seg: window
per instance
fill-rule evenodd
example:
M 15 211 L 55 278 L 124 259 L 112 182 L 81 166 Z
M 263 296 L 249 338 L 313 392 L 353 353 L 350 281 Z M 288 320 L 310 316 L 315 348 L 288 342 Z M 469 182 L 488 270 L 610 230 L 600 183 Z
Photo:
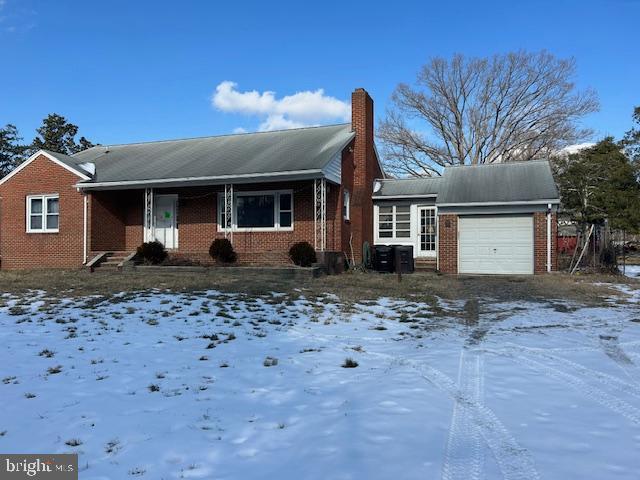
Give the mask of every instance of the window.
M 343 216 L 344 220 L 350 220 L 350 193 L 346 188 L 343 192 Z
M 246 195 L 238 196 L 236 200 L 236 218 L 237 226 L 241 228 L 273 228 L 275 225 L 275 195 L 268 194 L 266 195 Z
M 29 233 L 57 233 L 59 230 L 59 196 L 57 195 L 36 195 L 27 197 L 26 231 Z
M 410 206 L 394 206 L 380 206 L 378 209 L 378 238 L 411 238 L 410 213 Z
M 293 226 L 293 193 L 289 191 L 276 192 L 239 192 L 234 194 L 232 218 L 232 231 L 243 231 L 252 230 L 256 231 L 265 230 L 290 230 Z M 224 194 L 220 194 L 218 202 L 218 218 L 219 230 L 225 230 L 225 215 Z

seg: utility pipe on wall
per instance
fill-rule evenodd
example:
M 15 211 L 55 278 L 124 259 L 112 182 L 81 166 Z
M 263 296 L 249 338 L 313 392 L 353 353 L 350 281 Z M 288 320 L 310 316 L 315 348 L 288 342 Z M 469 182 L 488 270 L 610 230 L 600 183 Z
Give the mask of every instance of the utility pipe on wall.
M 552 241 L 551 234 L 551 212 L 552 206 L 549 202 L 547 212 L 547 272 L 551 272 L 552 268 L 552 264 L 551 257 L 552 259 L 551 250 L 551 245 Z

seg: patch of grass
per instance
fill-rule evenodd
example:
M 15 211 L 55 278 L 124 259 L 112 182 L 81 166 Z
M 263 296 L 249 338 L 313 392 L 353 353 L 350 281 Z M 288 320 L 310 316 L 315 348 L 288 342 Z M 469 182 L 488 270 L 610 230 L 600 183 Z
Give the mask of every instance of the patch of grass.
M 119 450 L 120 446 L 120 442 L 117 438 L 108 442 L 107 443 L 105 447 L 105 453 L 110 454 L 116 453 Z
M 56 353 L 48 349 L 44 349 L 37 355 L 42 356 L 43 356 L 47 358 L 52 358 L 55 354 Z
M 263 362 L 263 365 L 266 367 L 277 366 L 278 364 L 278 359 L 274 357 L 267 356 Z
M 25 398 L 30 399 L 35 398 L 36 396 L 35 394 L 28 392 L 24 394 Z
M 74 438 L 66 441 L 65 444 L 72 447 L 77 447 L 81 445 L 82 445 L 83 442 L 80 439 Z
M 47 373 L 51 375 L 57 374 L 61 373 L 63 367 L 61 366 L 63 365 L 59 365 L 51 367 L 50 366 L 47 370 Z
M 359 366 L 358 362 L 354 360 L 351 358 L 346 358 L 344 362 L 341 366 L 343 368 L 355 368 Z
M 159 385 L 155 384 L 151 384 L 147 387 L 150 393 L 151 392 L 159 392 L 160 390 L 160 389 Z

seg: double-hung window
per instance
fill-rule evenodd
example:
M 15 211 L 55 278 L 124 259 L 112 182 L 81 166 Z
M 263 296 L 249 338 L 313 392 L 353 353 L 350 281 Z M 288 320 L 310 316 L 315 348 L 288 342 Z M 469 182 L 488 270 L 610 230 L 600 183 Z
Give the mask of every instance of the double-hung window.
M 378 237 L 382 239 L 385 238 L 411 238 L 410 210 L 410 206 L 390 205 L 378 207 Z
M 256 231 L 293 230 L 293 193 L 289 191 L 268 191 L 266 192 L 236 192 L 233 197 L 233 204 L 231 224 L 234 231 Z M 219 230 L 225 230 L 225 195 L 220 194 L 218 204 L 218 218 Z
M 51 195 L 33 195 L 27 196 L 26 203 L 26 231 L 29 233 L 57 233 L 59 230 L 59 197 L 56 193 Z

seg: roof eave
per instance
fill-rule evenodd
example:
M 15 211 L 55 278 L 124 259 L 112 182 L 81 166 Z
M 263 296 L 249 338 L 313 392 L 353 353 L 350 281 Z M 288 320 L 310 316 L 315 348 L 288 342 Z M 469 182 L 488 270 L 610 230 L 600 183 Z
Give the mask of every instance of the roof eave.
M 322 178 L 324 175 L 322 169 L 310 169 L 308 170 L 273 172 L 244 174 L 240 175 L 229 175 L 156 179 L 123 181 L 103 182 L 80 182 L 75 185 L 78 189 L 89 190 L 118 190 L 142 188 L 194 186 L 219 185 L 231 183 L 235 184 L 258 183 L 277 181 L 304 180 Z

